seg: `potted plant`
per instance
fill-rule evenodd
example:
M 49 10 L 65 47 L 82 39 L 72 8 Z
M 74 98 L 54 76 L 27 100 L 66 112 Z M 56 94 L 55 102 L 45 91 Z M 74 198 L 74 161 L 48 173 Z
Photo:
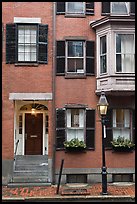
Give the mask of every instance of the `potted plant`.
M 112 141 L 111 142 L 113 150 L 118 151 L 124 151 L 128 152 L 133 150 L 135 146 L 135 145 L 131 140 L 127 139 L 126 139 L 123 137 L 120 136 L 116 139 L 115 139 Z
M 86 149 L 86 143 L 85 145 L 84 141 L 77 139 L 79 138 L 75 138 L 73 139 L 69 140 L 71 141 L 66 141 L 64 142 L 64 146 L 67 151 L 76 151 L 74 152 L 78 151 L 82 151 Z

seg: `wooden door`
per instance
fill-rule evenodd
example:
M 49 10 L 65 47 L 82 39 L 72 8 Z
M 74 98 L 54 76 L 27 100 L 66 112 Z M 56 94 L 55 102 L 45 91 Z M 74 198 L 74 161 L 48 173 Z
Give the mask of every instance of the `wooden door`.
M 36 115 L 37 116 L 30 114 L 25 114 L 25 155 L 41 155 L 42 153 L 42 147 L 43 125 L 43 114 L 40 113 Z

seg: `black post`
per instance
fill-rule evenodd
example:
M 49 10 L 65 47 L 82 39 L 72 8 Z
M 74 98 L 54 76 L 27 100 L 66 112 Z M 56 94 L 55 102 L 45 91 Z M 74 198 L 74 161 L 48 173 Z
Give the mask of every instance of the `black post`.
M 62 159 L 61 164 L 59 175 L 58 183 L 57 188 L 56 194 L 60 193 L 59 192 L 60 183 L 61 179 L 62 172 L 64 161 L 64 159 Z
M 105 120 L 105 116 L 102 116 L 101 120 L 102 124 L 102 193 L 103 195 L 107 195 L 108 194 L 107 191 L 107 173 L 106 169 L 108 168 L 106 168 L 105 157 L 105 151 L 104 136 L 104 132 Z

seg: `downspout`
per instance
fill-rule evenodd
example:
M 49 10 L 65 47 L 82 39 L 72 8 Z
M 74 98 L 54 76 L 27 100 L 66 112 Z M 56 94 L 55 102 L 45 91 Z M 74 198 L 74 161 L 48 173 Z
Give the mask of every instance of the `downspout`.
M 53 11 L 52 26 L 53 24 L 52 28 L 54 29 L 52 29 L 53 39 L 52 37 L 53 41 L 53 53 L 52 70 L 52 86 L 53 100 L 52 117 L 52 121 L 53 135 L 52 133 L 53 141 L 53 153 L 52 170 L 52 184 L 55 184 L 56 183 L 55 174 L 55 169 L 56 153 L 56 136 L 55 138 L 56 134 L 56 120 L 55 118 L 56 114 L 55 109 L 56 111 L 55 104 L 55 94 L 56 96 L 55 91 L 56 93 L 55 86 L 56 88 L 55 84 L 56 76 L 55 78 L 56 74 L 55 72 L 56 68 L 55 70 L 56 60 L 56 2 L 53 2 L 53 6 L 52 9 L 53 7 L 52 13 Z

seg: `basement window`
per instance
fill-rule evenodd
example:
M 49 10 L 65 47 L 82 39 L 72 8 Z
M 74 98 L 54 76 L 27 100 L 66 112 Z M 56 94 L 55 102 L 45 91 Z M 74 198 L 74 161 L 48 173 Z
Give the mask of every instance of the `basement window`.
M 113 174 L 112 177 L 112 181 L 115 182 L 133 182 L 133 174 Z
M 67 177 L 67 183 L 87 183 L 87 174 L 68 174 Z

